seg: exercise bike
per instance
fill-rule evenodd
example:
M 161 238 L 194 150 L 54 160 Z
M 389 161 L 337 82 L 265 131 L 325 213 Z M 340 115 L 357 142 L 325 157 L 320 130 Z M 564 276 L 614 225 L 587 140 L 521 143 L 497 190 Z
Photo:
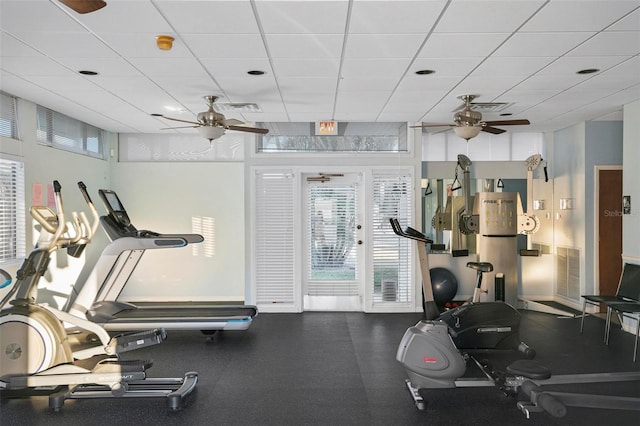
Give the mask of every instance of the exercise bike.
M 640 372 L 606 373 L 559 375 L 552 376 L 548 368 L 532 360 L 536 352 L 519 340 L 520 315 L 516 309 L 504 302 L 479 302 L 482 291 L 482 273 L 493 271 L 493 264 L 485 262 L 468 262 L 467 266 L 477 271 L 476 285 L 473 298 L 456 308 L 440 313 L 433 297 L 430 280 L 427 247 L 430 241 L 425 235 L 410 227 L 404 232 L 395 218 L 391 218 L 390 223 L 396 235 L 417 241 L 421 271 L 423 279 L 424 309 L 426 319 L 419 322 L 405 332 L 397 351 L 396 358 L 405 368 L 408 377 L 406 385 L 418 409 L 425 410 L 426 403 L 419 391 L 423 389 L 441 389 L 471 387 L 496 387 L 506 395 L 517 396 L 520 390 L 527 397 L 515 405 L 529 418 L 533 413 L 545 411 L 555 417 L 564 417 L 568 406 L 630 410 L 640 410 L 640 398 L 617 396 L 545 391 L 541 385 L 634 381 L 640 380 Z M 497 371 L 487 360 L 476 358 L 478 354 L 486 355 L 489 350 L 518 350 L 524 357 L 509 364 L 504 371 Z M 464 378 L 469 360 L 483 372 L 483 378 Z M 496 276 L 497 282 L 502 277 Z
M 76 362 L 63 321 L 68 321 L 78 327 L 86 327 L 90 331 L 97 331 L 102 338 L 109 335 L 91 324 L 48 306 L 35 304 L 38 281 L 46 272 L 52 252 L 65 248 L 71 256 L 79 256 L 85 246 L 91 239 L 95 230 L 89 223 L 84 214 L 73 214 L 74 236 L 69 236 L 65 220 L 60 184 L 55 180 L 53 184 L 56 212 L 47 207 L 35 206 L 30 211 L 43 230 L 52 231 L 49 241 L 40 240 L 16 274 L 17 279 L 13 287 L 0 303 L 0 346 L 3 350 L 0 354 L 0 397 L 5 398 L 49 394 L 49 407 L 55 411 L 59 410 L 67 399 L 157 397 L 166 398 L 168 409 L 175 411 L 182 408 L 184 398 L 194 390 L 197 382 L 197 372 L 187 372 L 183 378 L 146 378 L 146 370 L 152 366 L 152 361 L 138 360 L 119 360 L 119 351 L 159 343 L 167 337 L 163 329 L 152 330 L 110 341 L 110 345 L 98 349 L 104 356 L 91 368 L 83 367 Z M 7 272 L 2 270 L 3 286 L 8 286 L 11 280 Z M 81 352 L 87 357 L 90 352 Z M 79 183 L 81 191 L 85 185 Z
M 484 262 L 468 262 L 467 267 L 476 270 L 476 283 L 473 297 L 458 307 L 441 312 L 435 301 L 430 277 L 427 247 L 431 242 L 425 235 L 413 228 L 409 227 L 404 232 L 396 218 L 390 218 L 390 223 L 393 230 L 398 236 L 414 240 L 417 244 L 423 285 L 423 303 L 425 319 L 443 322 L 451 328 L 451 336 L 456 346 L 461 349 L 496 350 L 512 350 L 520 352 L 526 359 L 535 357 L 535 351 L 520 340 L 519 332 L 520 316 L 519 312 L 510 305 L 501 301 L 480 303 L 480 296 L 482 292 L 482 279 L 483 273 L 493 271 L 492 263 Z

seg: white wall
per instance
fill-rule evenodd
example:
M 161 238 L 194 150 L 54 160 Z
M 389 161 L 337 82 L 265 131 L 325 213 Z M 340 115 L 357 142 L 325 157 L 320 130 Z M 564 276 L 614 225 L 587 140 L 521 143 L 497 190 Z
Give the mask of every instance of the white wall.
M 224 300 L 245 301 L 244 252 L 245 248 L 244 163 L 146 162 L 120 162 L 114 164 L 111 170 L 112 189 L 116 191 L 128 212 L 132 222 L 138 229 L 152 230 L 161 233 L 202 233 L 206 242 L 177 249 L 147 250 L 121 296 L 126 300 Z M 198 222 L 201 218 L 213 225 L 210 232 L 193 228 L 193 222 Z
M 640 100 L 625 106 L 623 114 L 624 123 L 623 132 L 623 195 L 631 195 L 631 214 L 627 215 L 623 215 L 623 258 L 627 261 L 633 263 L 640 264 Z

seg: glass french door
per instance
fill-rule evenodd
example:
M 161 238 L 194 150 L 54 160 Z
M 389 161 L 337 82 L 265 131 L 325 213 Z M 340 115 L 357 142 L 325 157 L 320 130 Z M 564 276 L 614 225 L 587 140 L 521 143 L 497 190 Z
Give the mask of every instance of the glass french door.
M 363 311 L 362 259 L 363 255 L 363 237 L 360 188 L 361 175 L 355 173 L 345 174 L 332 174 L 308 175 L 305 180 L 304 228 L 306 231 L 304 241 L 303 290 L 303 310 Z

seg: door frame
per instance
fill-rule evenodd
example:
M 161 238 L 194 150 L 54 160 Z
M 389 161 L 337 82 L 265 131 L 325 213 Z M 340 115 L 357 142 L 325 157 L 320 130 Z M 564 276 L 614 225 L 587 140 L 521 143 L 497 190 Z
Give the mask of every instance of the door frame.
M 301 213 L 300 228 L 301 253 L 300 260 L 300 303 L 301 311 L 348 311 L 365 312 L 365 282 L 367 259 L 365 231 L 367 229 L 365 209 L 365 168 L 346 169 L 338 167 L 324 167 L 320 169 L 308 169 L 300 170 L 300 209 Z M 322 306 L 325 304 L 320 303 L 311 308 L 305 303 L 306 291 L 308 280 L 307 256 L 309 255 L 308 226 L 308 195 L 307 191 L 308 187 L 307 177 L 318 176 L 320 174 L 340 174 L 356 183 L 356 195 L 357 199 L 356 212 L 356 222 L 360 227 L 356 234 L 356 240 L 364 240 L 365 245 L 357 248 L 357 273 L 356 279 L 359 299 L 355 308 L 354 302 L 348 302 L 341 304 L 337 295 L 333 307 Z
M 594 276 L 594 294 L 599 295 L 600 293 L 600 270 L 599 266 L 600 260 L 599 236 L 600 226 L 599 218 L 600 204 L 599 194 L 600 188 L 600 172 L 610 170 L 623 170 L 623 165 L 596 165 L 594 168 L 594 199 L 595 203 L 594 216 Z M 595 313 L 598 308 L 596 307 L 590 307 Z M 619 261 L 622 263 L 622 256 Z

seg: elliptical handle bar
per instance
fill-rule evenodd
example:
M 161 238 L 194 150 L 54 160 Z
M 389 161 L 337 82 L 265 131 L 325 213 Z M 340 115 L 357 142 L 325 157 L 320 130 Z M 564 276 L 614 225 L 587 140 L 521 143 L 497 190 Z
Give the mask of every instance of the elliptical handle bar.
M 93 223 L 90 228 L 90 234 L 86 240 L 90 241 L 96 233 L 98 228 L 100 219 L 99 214 L 88 192 L 85 184 L 81 180 L 77 184 L 91 212 L 93 219 Z
M 416 240 L 424 243 L 429 244 L 433 243 L 433 241 L 420 232 L 410 227 L 407 228 L 407 231 L 403 231 L 397 219 L 395 218 L 389 218 L 391 226 L 395 234 L 402 237 Z

